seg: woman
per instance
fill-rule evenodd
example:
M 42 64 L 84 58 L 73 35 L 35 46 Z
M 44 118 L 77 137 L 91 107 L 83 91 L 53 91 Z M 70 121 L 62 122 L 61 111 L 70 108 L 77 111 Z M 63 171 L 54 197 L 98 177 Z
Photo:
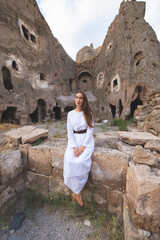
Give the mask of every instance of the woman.
M 81 191 L 86 183 L 88 179 L 88 175 L 91 167 L 91 156 L 94 150 L 94 140 L 93 136 L 94 120 L 94 115 L 91 109 L 87 98 L 85 93 L 79 90 L 75 95 L 75 102 L 76 108 L 68 113 L 67 120 L 68 142 L 67 148 L 64 157 L 64 172 L 63 170 L 64 178 L 64 182 L 74 193 L 74 199 L 82 206 L 83 204 L 82 200 Z

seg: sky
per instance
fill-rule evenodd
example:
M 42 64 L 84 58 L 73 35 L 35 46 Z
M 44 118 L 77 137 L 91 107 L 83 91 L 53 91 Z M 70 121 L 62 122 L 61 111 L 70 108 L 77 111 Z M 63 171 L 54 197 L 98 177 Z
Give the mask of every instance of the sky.
M 95 49 L 96 48 L 102 45 L 106 35 L 109 27 L 113 21 L 119 10 L 120 4 L 123 0 L 36 0 L 39 6 L 40 10 L 49 26 L 52 32 L 54 37 L 56 37 L 70 57 L 75 61 L 77 52 L 83 47 L 87 45 L 88 47 L 92 42 Z M 152 27 L 156 33 L 159 41 L 160 41 L 160 0 L 145 0 L 146 4 L 146 10 L 145 19 Z

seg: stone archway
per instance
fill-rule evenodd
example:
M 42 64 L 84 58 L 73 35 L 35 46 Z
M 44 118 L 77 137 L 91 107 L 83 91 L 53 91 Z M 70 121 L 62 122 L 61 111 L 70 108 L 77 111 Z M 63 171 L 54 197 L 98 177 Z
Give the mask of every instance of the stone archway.
M 78 88 L 83 91 L 87 91 L 92 89 L 93 84 L 93 80 L 91 74 L 87 72 L 83 72 L 79 75 L 78 80 Z
M 36 110 L 31 114 L 30 115 L 31 121 L 34 123 L 41 122 L 45 120 L 46 112 L 46 104 L 45 100 L 44 100 L 40 98 L 39 100 L 38 98 Z
M 134 112 L 137 108 L 138 105 L 143 105 L 143 103 L 141 99 L 140 100 L 140 95 L 143 89 L 143 87 L 139 85 L 137 87 L 136 85 L 134 92 L 132 96 L 132 100 L 133 99 L 135 100 L 131 101 L 130 108 L 130 117 L 133 117 L 134 113 Z
M 57 106 L 55 106 L 54 108 L 53 106 L 53 111 L 55 114 L 55 120 L 61 120 L 61 108 Z
M 46 102 L 42 99 L 38 99 L 37 103 L 38 109 L 38 122 L 41 122 L 45 120 L 46 112 Z
M 11 74 L 8 68 L 3 66 L 2 69 L 3 83 L 4 87 L 9 91 L 12 91 L 13 89 L 12 79 L 11 78 Z
M 110 107 L 113 118 L 115 117 L 116 111 L 116 106 L 111 104 L 110 103 Z
M 123 109 L 122 100 L 120 98 L 118 102 L 119 114 L 119 118 L 121 116 Z
M 6 123 L 19 124 L 19 122 L 16 118 L 16 116 L 17 108 L 15 107 L 8 107 L 2 114 L 1 119 L 1 123 Z

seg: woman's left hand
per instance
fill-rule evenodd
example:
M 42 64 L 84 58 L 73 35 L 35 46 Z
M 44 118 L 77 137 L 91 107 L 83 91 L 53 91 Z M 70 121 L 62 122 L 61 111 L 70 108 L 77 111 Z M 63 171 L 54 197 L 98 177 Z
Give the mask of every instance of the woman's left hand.
M 85 146 L 81 145 L 83 146 L 80 146 L 78 150 L 79 154 L 80 155 L 81 155 L 85 148 Z

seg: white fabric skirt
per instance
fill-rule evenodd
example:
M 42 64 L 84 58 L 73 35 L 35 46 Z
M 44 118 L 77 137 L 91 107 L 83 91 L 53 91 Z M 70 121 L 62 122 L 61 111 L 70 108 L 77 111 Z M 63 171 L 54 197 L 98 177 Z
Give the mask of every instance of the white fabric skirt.
M 64 181 L 65 185 L 67 185 L 75 194 L 79 194 L 85 185 L 88 179 L 88 172 L 87 174 L 80 176 L 68 177 L 64 176 Z

